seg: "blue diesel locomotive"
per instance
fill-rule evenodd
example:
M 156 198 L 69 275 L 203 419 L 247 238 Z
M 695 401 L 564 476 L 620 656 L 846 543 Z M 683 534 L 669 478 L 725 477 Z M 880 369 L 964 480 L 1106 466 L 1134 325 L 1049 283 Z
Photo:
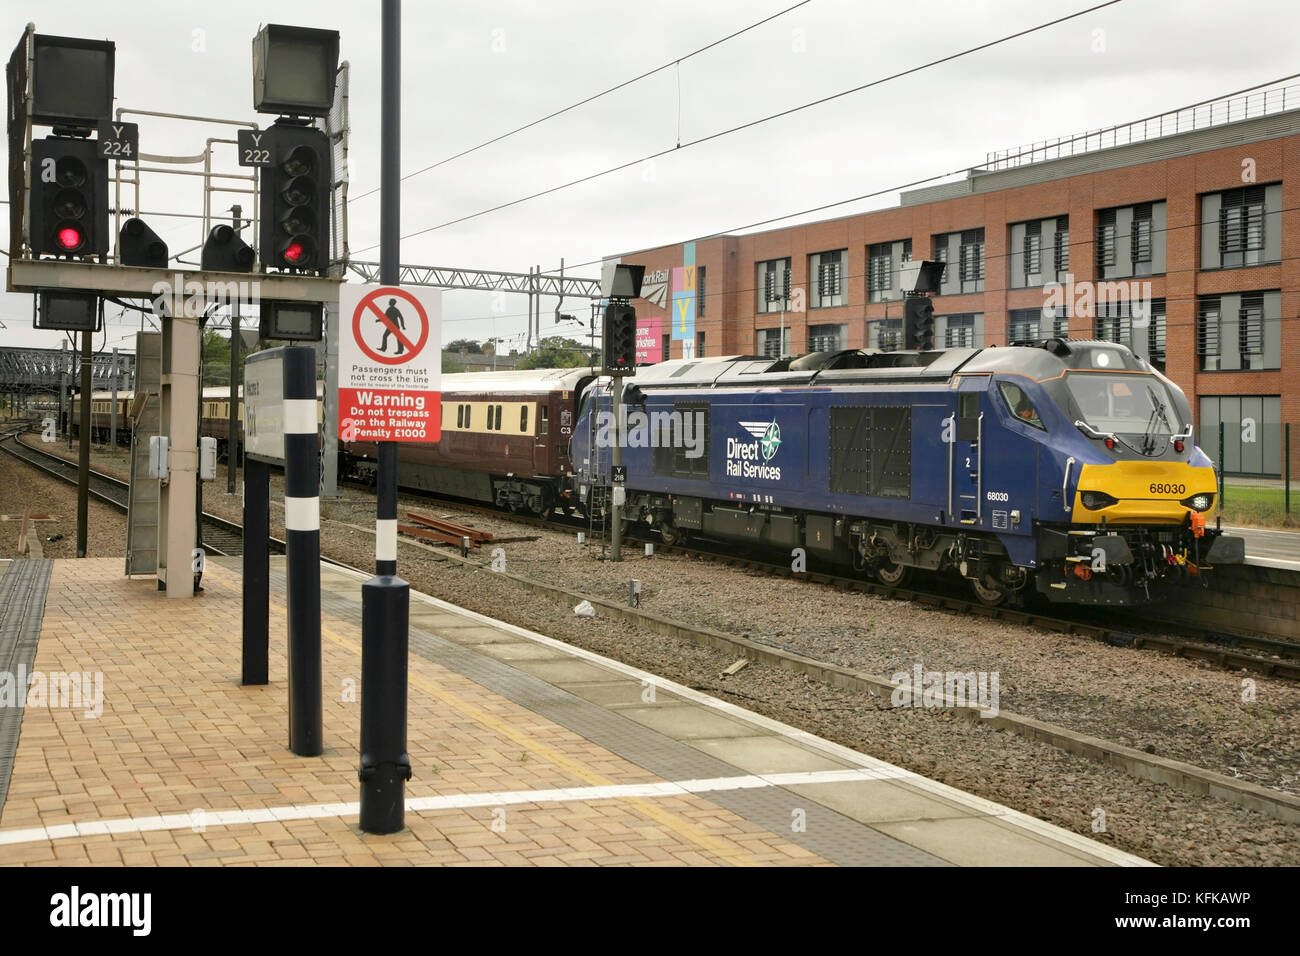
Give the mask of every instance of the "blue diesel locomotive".
M 580 506 L 605 510 L 613 444 L 622 441 L 627 520 L 649 522 L 670 544 L 689 534 L 807 553 L 898 585 L 915 569 L 955 573 L 968 580 L 979 600 L 993 605 L 1037 591 L 1052 601 L 1120 605 L 1163 599 L 1213 566 L 1244 561 L 1244 541 L 1207 524 L 1215 512 L 1217 483 L 1210 461 L 1194 442 L 1190 409 L 1182 390 L 1123 346 L 1105 342 L 1053 339 L 1035 344 L 922 352 L 837 351 L 775 361 L 753 357 L 669 361 L 640 369 L 625 387 L 620 427 L 616 431 L 608 379 L 587 388 L 574 430 L 571 457 Z

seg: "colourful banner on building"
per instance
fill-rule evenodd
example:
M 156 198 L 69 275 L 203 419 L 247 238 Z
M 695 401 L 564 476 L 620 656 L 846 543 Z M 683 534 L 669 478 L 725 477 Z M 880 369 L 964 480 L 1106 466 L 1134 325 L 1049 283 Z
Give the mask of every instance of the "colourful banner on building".
M 636 332 L 636 361 L 637 365 L 653 364 L 661 361 L 663 353 L 662 336 L 662 325 L 663 319 L 660 315 L 659 316 L 638 317 Z
M 671 276 L 671 311 L 672 339 L 689 342 L 692 346 L 686 353 L 693 352 L 693 344 L 695 340 L 697 273 L 695 262 L 695 244 L 687 241 L 683 248 L 684 266 L 673 268 Z

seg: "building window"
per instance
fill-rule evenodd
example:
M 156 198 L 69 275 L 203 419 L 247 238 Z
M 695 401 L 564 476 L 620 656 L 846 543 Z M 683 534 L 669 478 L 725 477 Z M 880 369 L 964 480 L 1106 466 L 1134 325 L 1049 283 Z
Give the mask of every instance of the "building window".
M 1237 268 L 1281 261 L 1282 232 L 1281 225 L 1282 183 L 1275 183 L 1206 194 L 1201 197 L 1201 269 Z
M 662 344 L 661 361 L 668 361 L 670 357 L 670 352 L 671 334 L 664 334 L 662 337 Z
M 960 265 L 961 293 L 982 291 L 984 276 L 984 253 L 985 243 L 984 228 L 968 230 L 961 233 L 960 257 Z
M 1054 266 L 1058 274 L 1069 270 L 1069 230 L 1068 217 L 1058 217 L 1054 242 Z
M 1127 300 L 1109 300 L 1095 304 L 1094 335 L 1099 340 L 1131 346 L 1132 338 L 1132 318 Z
M 1238 342 L 1242 369 L 1261 369 L 1265 367 L 1264 344 L 1264 308 L 1263 295 L 1259 293 L 1242 294 L 1238 317 Z
M 701 358 L 705 357 L 705 333 L 701 331 L 697 333 L 697 341 L 696 358 Z
M 901 348 L 902 338 L 902 318 L 895 319 L 882 319 L 872 323 L 876 339 L 876 348 L 885 351 L 896 351 Z
M 756 333 L 756 350 L 759 355 L 770 358 L 780 358 L 790 355 L 791 335 L 791 329 L 787 327 L 783 329 L 777 328 L 760 329 Z
M 1116 261 L 1116 210 L 1103 210 L 1098 215 L 1098 223 L 1096 229 L 1096 265 L 1099 270 L 1114 266 Z
M 1158 370 L 1165 370 L 1166 356 L 1166 318 L 1164 306 L 1164 300 L 1157 300 L 1153 304 L 1153 311 L 1148 328 L 1148 359 Z M 1159 308 L 1156 310 L 1157 303 Z
M 825 324 L 808 326 L 807 347 L 808 352 L 843 350 L 847 329 L 846 325 L 836 324 Z
M 868 282 L 869 300 L 873 302 L 883 301 L 892 287 L 892 278 L 893 264 L 892 259 L 893 243 L 883 243 L 870 246 L 868 256 Z
M 1277 477 L 1281 476 L 1283 442 L 1280 395 L 1223 395 L 1200 397 L 1197 443 L 1227 474 Z M 1222 425 L 1223 445 L 1220 449 L 1220 425 Z
M 1041 270 L 1041 222 L 1033 222 L 1026 224 L 1023 245 L 1023 271 L 1027 285 L 1029 276 L 1038 274 Z
M 1131 258 L 1134 264 L 1151 262 L 1153 249 L 1152 244 L 1152 206 L 1149 202 L 1133 207 L 1133 216 L 1131 236 Z
M 1008 329 L 1008 344 L 1014 344 L 1018 342 L 1030 342 L 1038 340 L 1039 322 L 1042 316 L 1042 309 L 1024 309 L 1020 310 L 1012 310 L 1009 316 Z
M 1202 370 L 1214 370 L 1220 367 L 1219 337 L 1220 333 L 1220 301 L 1218 297 L 1201 297 L 1198 310 L 1197 327 L 1197 354 L 1200 358 L 1200 366 Z
M 847 249 L 815 254 L 809 257 L 809 273 L 812 290 L 809 304 L 809 308 L 821 308 L 845 305 L 844 272 Z
M 1008 342 L 1012 344 L 1019 342 L 1036 342 L 1048 337 L 1069 338 L 1069 318 L 1065 308 L 1055 308 L 1050 320 L 1046 314 L 1049 310 L 1041 308 L 1011 310 L 1008 317 Z
M 757 313 L 775 313 L 787 310 L 790 291 L 791 271 L 791 260 L 787 258 L 759 262 L 757 268 Z
M 1282 367 L 1281 294 L 1279 290 L 1260 291 L 1200 297 L 1197 315 L 1197 353 L 1202 371 L 1278 369 Z
M 696 275 L 696 311 L 697 317 L 704 315 L 707 300 L 706 287 L 706 274 L 705 267 L 701 266 L 697 266 Z
M 974 313 L 944 316 L 945 327 L 944 342 L 944 348 L 965 347 L 976 347 L 976 330 Z
M 1100 301 L 1095 305 L 1094 335 L 1097 339 L 1124 345 L 1162 371 L 1165 364 L 1165 340 L 1166 330 L 1165 299 L 1156 299 L 1149 302 L 1121 300 Z
M 1257 264 L 1263 260 L 1264 243 L 1265 188 L 1260 186 L 1229 191 L 1222 194 L 1219 218 L 1219 249 L 1223 267 L 1233 267 Z

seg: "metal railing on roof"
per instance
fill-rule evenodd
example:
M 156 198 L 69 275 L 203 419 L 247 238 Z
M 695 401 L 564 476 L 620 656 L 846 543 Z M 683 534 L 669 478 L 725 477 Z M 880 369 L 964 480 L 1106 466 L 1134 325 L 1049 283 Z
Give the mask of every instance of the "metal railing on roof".
M 991 172 L 1210 128 L 1300 108 L 1300 84 L 1287 86 L 1276 86 L 1201 102 L 1120 125 L 987 153 L 987 162 L 981 171 Z

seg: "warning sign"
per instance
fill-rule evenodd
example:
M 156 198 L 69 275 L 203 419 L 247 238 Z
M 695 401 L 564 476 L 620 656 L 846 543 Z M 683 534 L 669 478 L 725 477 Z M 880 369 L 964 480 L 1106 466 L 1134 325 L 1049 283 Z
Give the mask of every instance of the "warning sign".
M 440 292 L 431 289 L 347 284 L 340 289 L 341 332 L 339 382 L 339 437 L 345 441 L 384 441 L 430 443 L 440 440 L 441 418 L 440 383 Z

